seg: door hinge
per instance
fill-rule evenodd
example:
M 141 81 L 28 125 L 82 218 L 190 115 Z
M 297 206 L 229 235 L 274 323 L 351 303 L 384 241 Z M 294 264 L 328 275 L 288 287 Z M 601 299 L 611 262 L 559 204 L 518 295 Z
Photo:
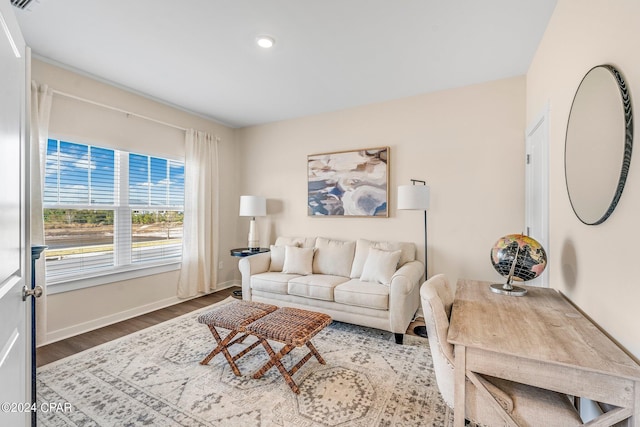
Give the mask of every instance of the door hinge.
M 530 164 L 531 160 L 531 158 L 530 154 L 526 154 L 526 164 Z

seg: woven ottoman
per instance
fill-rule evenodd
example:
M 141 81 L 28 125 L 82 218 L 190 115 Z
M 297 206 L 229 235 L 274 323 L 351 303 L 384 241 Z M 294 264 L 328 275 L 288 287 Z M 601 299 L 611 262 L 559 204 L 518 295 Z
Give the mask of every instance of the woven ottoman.
M 210 354 L 199 363 L 204 366 L 209 363 L 212 358 L 219 353 L 222 352 L 235 375 L 240 376 L 240 370 L 234 362 L 260 344 L 258 340 L 234 356 L 231 356 L 229 349 L 232 345 L 242 343 L 249 334 L 246 331 L 246 326 L 258 319 L 278 309 L 278 307 L 273 305 L 250 301 L 239 300 L 224 305 L 202 314 L 197 318 L 198 322 L 208 326 L 217 343 L 217 345 Z M 222 328 L 230 330 L 226 337 L 222 340 L 216 328 Z M 240 333 L 244 333 L 234 340 L 233 338 Z
M 315 356 L 319 363 L 325 364 L 325 362 L 311 342 L 311 338 L 332 322 L 331 317 L 325 314 L 294 308 L 282 307 L 258 319 L 246 326 L 246 331 L 256 336 L 271 359 L 253 375 L 254 380 L 260 378 L 272 367 L 276 366 L 293 392 L 299 394 L 299 389 L 291 376 L 301 368 L 311 357 Z M 282 364 L 281 359 L 294 349 L 306 345 L 310 351 L 294 366 L 288 371 Z M 267 340 L 271 340 L 286 344 L 277 354 Z

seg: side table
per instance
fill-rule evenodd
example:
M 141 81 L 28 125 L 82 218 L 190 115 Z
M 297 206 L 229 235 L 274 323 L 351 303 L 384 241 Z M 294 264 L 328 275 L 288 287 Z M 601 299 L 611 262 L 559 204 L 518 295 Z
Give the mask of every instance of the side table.
M 270 252 L 270 248 L 237 248 L 235 249 L 231 249 L 230 251 L 230 255 L 236 257 L 244 257 L 262 253 Z
M 249 256 L 255 255 L 257 254 L 270 252 L 270 248 L 237 248 L 229 250 L 231 256 L 243 258 Z M 233 291 L 233 295 L 236 297 L 242 298 L 242 290 Z

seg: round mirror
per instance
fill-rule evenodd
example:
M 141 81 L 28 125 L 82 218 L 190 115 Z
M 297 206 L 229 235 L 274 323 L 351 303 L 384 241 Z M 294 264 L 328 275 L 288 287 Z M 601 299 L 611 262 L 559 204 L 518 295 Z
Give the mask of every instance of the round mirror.
M 632 109 L 630 97 L 625 83 L 621 75 L 613 66 L 601 65 L 593 68 L 586 74 L 579 86 L 573 101 L 568 121 L 565 144 L 565 174 L 567 189 L 571 205 L 578 218 L 585 224 L 594 225 L 604 222 L 614 210 L 622 193 L 630 164 L 633 136 Z

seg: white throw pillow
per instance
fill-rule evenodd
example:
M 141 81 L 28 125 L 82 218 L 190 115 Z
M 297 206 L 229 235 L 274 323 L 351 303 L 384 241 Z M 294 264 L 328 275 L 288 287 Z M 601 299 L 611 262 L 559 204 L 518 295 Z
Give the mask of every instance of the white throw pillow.
M 291 246 L 285 246 L 285 255 L 282 273 L 307 275 L 312 274 L 314 248 L 302 248 Z
M 270 248 L 271 261 L 270 264 L 269 271 L 274 272 L 278 272 L 282 271 L 284 263 L 285 255 L 285 246 L 281 246 L 271 245 Z
M 362 239 L 357 239 L 355 254 L 350 276 L 352 278 L 360 278 L 361 276 L 364 264 L 368 256 L 370 248 L 374 248 L 389 251 L 401 250 L 401 254 L 399 262 L 399 266 L 401 266 L 408 262 L 415 260 L 415 253 L 416 251 L 415 244 L 406 242 L 401 242 L 383 241 L 379 242 Z
M 313 262 L 313 272 L 316 274 L 322 274 L 349 277 L 350 272 L 353 261 L 355 249 L 355 241 L 342 241 L 318 237 L 316 240 L 316 249 Z
M 393 251 L 386 251 L 374 248 L 370 248 L 369 253 L 365 262 L 360 280 L 363 281 L 375 282 L 387 285 L 389 285 L 392 277 L 396 270 L 401 254 L 401 250 Z

